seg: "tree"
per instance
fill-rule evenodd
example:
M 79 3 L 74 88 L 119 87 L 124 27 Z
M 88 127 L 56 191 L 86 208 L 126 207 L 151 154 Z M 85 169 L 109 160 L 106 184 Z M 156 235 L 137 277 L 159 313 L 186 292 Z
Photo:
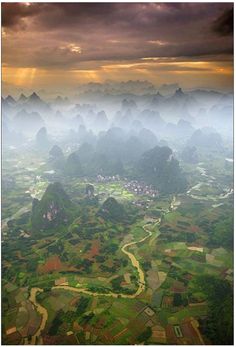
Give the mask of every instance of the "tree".
M 121 288 L 121 283 L 123 280 L 123 276 L 119 276 L 117 277 L 112 280 L 111 281 L 112 287 L 114 291 L 119 291 L 123 288 Z
M 206 334 L 213 344 L 226 345 L 233 345 L 233 289 L 231 285 L 228 281 L 209 275 L 203 275 L 199 276 L 194 280 L 196 291 L 202 291 L 206 297 L 209 304 L 209 312 L 206 324 Z
M 146 341 L 150 338 L 152 334 L 152 330 L 151 327 L 148 327 L 137 337 L 137 341 L 141 343 L 141 342 L 145 342 Z
M 173 304 L 175 306 L 181 306 L 182 304 L 182 295 L 179 293 L 174 293 Z

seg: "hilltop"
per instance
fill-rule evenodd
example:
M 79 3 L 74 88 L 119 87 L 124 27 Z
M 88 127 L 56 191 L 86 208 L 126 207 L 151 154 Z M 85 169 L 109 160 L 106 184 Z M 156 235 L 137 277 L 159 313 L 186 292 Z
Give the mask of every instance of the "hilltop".
M 123 222 L 126 217 L 125 209 L 124 208 L 122 204 L 118 203 L 116 199 L 112 197 L 108 197 L 110 198 L 107 198 L 98 212 L 98 214 L 106 220 L 109 220 L 117 222 Z
M 49 184 L 41 200 L 35 199 L 33 201 L 31 218 L 32 226 L 33 230 L 41 231 L 45 231 L 49 229 L 53 229 L 56 227 L 67 224 L 71 218 L 71 213 L 70 209 L 73 205 L 68 196 L 59 182 Z

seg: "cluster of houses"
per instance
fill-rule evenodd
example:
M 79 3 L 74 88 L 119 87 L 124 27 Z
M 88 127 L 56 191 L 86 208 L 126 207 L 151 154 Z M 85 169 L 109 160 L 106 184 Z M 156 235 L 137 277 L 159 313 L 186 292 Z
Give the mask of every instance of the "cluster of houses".
M 157 190 L 151 186 L 144 183 L 140 182 L 136 180 L 134 180 L 127 182 L 124 186 L 124 188 L 133 193 L 137 195 L 145 195 L 151 197 L 157 197 L 159 194 L 158 190 Z
M 153 187 L 142 182 L 140 182 L 136 180 L 132 180 L 130 181 L 126 178 L 124 178 L 125 181 L 124 188 L 130 192 L 131 192 L 137 195 L 144 195 L 148 196 L 152 198 L 157 197 L 159 194 L 158 190 Z M 120 176 L 117 174 L 118 175 L 109 176 L 97 175 L 96 180 L 96 182 L 103 182 L 103 183 L 119 181 L 121 180 Z
M 96 180 L 96 182 L 104 182 L 104 183 L 108 182 L 112 182 L 119 181 L 120 180 L 120 176 L 118 175 L 109 176 L 97 175 Z

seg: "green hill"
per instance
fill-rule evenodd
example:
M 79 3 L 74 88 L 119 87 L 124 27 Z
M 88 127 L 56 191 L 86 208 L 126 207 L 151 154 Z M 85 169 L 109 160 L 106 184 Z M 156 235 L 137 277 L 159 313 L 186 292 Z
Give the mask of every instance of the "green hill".
M 152 185 L 159 190 L 159 192 L 166 194 L 183 192 L 187 186 L 187 182 L 185 177 L 179 165 L 178 160 L 174 158 L 172 150 L 168 147 L 161 147 L 157 146 L 152 149 L 145 152 L 142 156 L 138 163 L 137 168 L 137 172 L 139 176 L 139 179 L 141 179 L 148 184 Z
M 42 231 L 51 230 L 55 228 L 60 226 L 65 225 L 71 220 L 73 205 L 65 191 L 60 183 L 56 182 L 56 183 L 49 184 L 41 200 L 34 199 L 32 207 L 32 213 L 31 217 L 32 229 L 35 231 Z
M 124 207 L 119 203 L 112 197 L 108 197 L 98 212 L 98 215 L 105 219 L 106 220 L 110 220 L 116 222 L 122 222 L 127 218 Z

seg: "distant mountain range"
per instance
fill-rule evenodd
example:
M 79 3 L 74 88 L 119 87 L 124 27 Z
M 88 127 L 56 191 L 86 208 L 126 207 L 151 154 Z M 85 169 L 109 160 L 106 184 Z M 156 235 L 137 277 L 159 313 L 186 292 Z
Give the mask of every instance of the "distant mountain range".
M 30 96 L 26 97 L 23 93 L 20 94 L 17 100 L 15 99 L 10 95 L 9 95 L 5 98 L 6 99 L 2 98 L 2 103 L 5 108 L 6 106 L 16 108 L 20 106 L 21 107 L 25 107 L 23 108 L 27 111 L 31 111 L 46 112 L 50 110 L 50 108 L 49 104 L 42 100 L 37 93 L 33 92 Z
M 111 128 L 118 127 L 133 133 L 133 139 L 142 128 L 152 131 L 156 137 L 168 142 L 178 138 L 182 141 L 191 136 L 193 132 L 199 128 L 207 126 L 218 129 L 226 134 L 232 130 L 233 110 L 233 94 L 199 89 L 190 91 L 185 91 L 177 85 L 170 85 L 171 94 L 167 93 L 168 85 L 163 86 L 164 94 L 149 83 L 144 81 L 131 81 L 123 83 L 114 83 L 109 81 L 103 84 L 92 83 L 80 88 L 80 93 L 69 100 L 66 96 L 59 95 L 46 102 L 38 93 L 34 92 L 28 96 L 21 92 L 16 99 L 11 94 L 2 99 L 2 111 L 4 121 L 10 132 L 15 131 L 34 136 L 39 129 L 45 126 L 48 131 L 59 132 L 68 131 L 69 140 L 76 142 L 78 137 L 80 144 L 86 139 L 88 143 L 95 143 L 97 134 L 105 132 Z

